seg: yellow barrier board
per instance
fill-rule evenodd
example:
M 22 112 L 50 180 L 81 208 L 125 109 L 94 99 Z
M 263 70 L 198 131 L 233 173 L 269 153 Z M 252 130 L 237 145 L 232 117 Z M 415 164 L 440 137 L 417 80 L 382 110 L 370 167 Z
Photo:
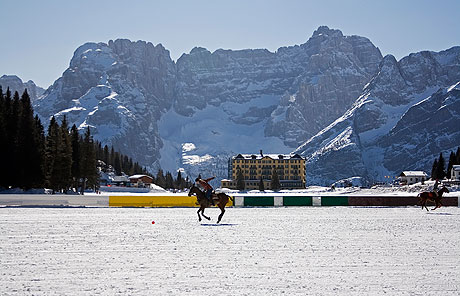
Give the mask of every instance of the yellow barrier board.
M 196 197 L 194 196 L 188 197 L 190 196 L 169 195 L 171 196 L 109 196 L 109 206 L 118 207 L 198 207 L 196 204 Z M 231 206 L 234 204 L 230 199 L 226 206 Z

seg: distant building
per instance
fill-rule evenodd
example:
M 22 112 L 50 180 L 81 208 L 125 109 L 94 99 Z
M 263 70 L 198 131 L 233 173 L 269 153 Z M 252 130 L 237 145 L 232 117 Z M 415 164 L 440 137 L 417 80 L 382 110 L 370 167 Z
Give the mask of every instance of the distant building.
M 130 182 L 133 186 L 142 188 L 145 187 L 149 187 L 153 182 L 153 178 L 149 176 L 145 175 L 132 175 L 134 176 L 130 176 L 129 179 Z
M 130 185 L 130 181 L 128 177 L 126 176 L 113 176 L 112 180 L 111 181 L 111 185 L 129 187 Z
M 451 179 L 456 181 L 460 181 L 460 165 L 453 165 L 452 169 L 451 170 Z
M 425 172 L 421 171 L 404 171 L 400 174 L 399 179 L 400 177 L 400 183 L 403 185 L 409 185 L 420 182 L 423 182 L 427 180 L 427 175 Z
M 245 189 L 250 190 L 259 189 L 260 178 L 264 183 L 264 189 L 271 190 L 271 178 L 275 169 L 280 180 L 281 189 L 298 189 L 305 188 L 305 159 L 298 154 L 268 154 L 264 155 L 261 150 L 259 154 L 239 154 L 229 159 L 228 178 L 221 181 L 221 186 L 224 188 L 237 189 L 237 174 L 240 169 L 244 177 Z

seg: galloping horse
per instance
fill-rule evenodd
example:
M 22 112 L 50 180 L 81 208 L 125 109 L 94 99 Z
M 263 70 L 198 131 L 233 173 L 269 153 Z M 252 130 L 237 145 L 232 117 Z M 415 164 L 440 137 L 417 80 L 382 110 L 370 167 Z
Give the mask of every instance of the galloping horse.
M 431 209 L 434 210 L 441 207 L 442 205 L 441 201 L 443 193 L 449 193 L 449 190 L 444 185 L 438 192 L 438 196 L 433 192 L 422 192 L 417 196 L 421 199 L 420 200 L 422 207 L 423 210 L 424 206 L 428 212 L 428 208 L 426 206 L 427 201 L 435 202 L 435 208 Z
M 205 193 L 193 184 L 189 191 L 188 196 L 192 196 L 192 194 L 195 194 L 197 198 L 197 201 L 200 206 L 197 212 L 200 222 L 202 219 L 200 213 L 201 211 L 202 216 L 208 220 L 211 218 L 204 215 L 204 209 L 211 206 L 211 202 L 206 198 Z M 217 223 L 220 222 L 225 212 L 225 207 L 230 198 L 233 202 L 233 198 L 229 196 L 224 193 L 212 193 L 212 197 L 216 205 L 221 209 L 221 213 L 218 217 Z

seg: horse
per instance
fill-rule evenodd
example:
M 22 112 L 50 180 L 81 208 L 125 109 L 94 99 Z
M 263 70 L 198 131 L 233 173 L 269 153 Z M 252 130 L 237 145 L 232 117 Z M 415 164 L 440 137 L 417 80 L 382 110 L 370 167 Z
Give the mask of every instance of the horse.
M 198 188 L 194 183 L 189 191 L 188 196 L 195 194 L 197 198 L 197 202 L 200 206 L 197 212 L 199 220 L 200 221 L 202 220 L 200 213 L 201 211 L 202 216 L 208 220 L 210 220 L 210 217 L 205 216 L 204 209 L 211 206 L 211 201 L 206 198 L 205 193 Z M 217 223 L 220 222 L 225 212 L 225 207 L 229 199 L 233 201 L 234 199 L 224 193 L 212 193 L 212 197 L 215 203 L 220 209 L 222 213 L 218 217 Z
M 431 209 L 434 210 L 441 207 L 442 205 L 441 201 L 443 193 L 449 193 L 449 190 L 444 185 L 438 192 L 438 193 L 437 197 L 434 192 L 421 192 L 418 196 L 420 200 L 422 206 L 422 210 L 425 207 L 428 212 L 428 208 L 426 206 L 427 201 L 434 202 L 435 202 L 435 208 Z

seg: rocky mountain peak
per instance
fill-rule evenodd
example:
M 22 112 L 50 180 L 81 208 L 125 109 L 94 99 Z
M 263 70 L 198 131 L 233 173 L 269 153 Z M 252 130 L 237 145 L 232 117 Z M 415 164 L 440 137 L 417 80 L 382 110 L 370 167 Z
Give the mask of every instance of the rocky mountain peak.
M 18 76 L 14 75 L 2 75 L 0 78 L 0 86 L 2 86 L 3 92 L 7 92 L 6 91 L 8 87 L 13 94 L 16 91 L 21 95 L 26 88 L 27 90 L 32 102 L 44 93 L 44 89 L 38 86 L 31 80 L 24 82 Z
M 320 36 L 337 37 L 343 37 L 343 35 L 341 31 L 337 29 L 331 29 L 327 26 L 323 25 L 323 26 L 318 27 L 318 29 L 314 31 L 314 32 L 311 38 Z

